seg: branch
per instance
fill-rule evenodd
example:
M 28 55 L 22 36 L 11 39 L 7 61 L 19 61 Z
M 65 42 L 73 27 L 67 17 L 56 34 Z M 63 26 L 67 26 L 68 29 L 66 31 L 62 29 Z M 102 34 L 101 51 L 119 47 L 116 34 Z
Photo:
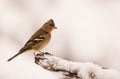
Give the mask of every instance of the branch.
M 45 69 L 49 70 L 50 71 L 58 72 L 62 72 L 63 75 L 73 78 L 78 79 L 120 79 L 120 72 L 110 69 L 108 69 L 104 68 L 92 63 L 86 63 L 74 62 L 65 60 L 61 58 L 57 57 L 52 54 L 46 52 L 46 53 L 41 52 L 37 52 L 36 54 L 35 52 L 35 62 L 36 64 L 41 66 Z

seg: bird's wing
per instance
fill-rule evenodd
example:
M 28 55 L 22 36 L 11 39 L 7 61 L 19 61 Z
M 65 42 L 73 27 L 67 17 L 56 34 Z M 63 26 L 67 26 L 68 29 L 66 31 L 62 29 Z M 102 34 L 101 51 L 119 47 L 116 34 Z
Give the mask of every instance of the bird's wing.
M 32 38 L 26 43 L 24 47 L 31 47 L 39 43 L 40 42 L 44 41 L 45 40 L 48 33 L 48 32 L 44 33 L 43 33 L 39 35 L 36 37 Z

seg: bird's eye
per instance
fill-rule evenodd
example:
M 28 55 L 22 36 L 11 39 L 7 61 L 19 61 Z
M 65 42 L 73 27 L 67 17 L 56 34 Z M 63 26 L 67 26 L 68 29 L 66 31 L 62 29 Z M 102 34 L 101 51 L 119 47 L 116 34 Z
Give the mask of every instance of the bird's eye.
M 55 24 L 51 24 L 49 25 L 53 27 L 54 25 Z

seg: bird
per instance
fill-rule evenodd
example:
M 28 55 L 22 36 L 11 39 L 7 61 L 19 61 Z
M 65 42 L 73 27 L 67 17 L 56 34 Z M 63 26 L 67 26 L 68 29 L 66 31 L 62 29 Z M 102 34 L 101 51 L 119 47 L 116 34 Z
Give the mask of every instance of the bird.
M 37 31 L 36 31 L 26 43 L 19 51 L 19 52 L 12 57 L 7 60 L 8 61 L 10 61 L 19 55 L 28 51 L 32 51 L 34 53 L 37 51 L 39 51 L 45 47 L 49 42 L 51 39 L 51 33 L 53 29 L 57 29 L 57 27 L 55 27 L 55 23 L 54 23 L 53 19 L 48 20 L 45 24 L 44 22 L 43 26 Z

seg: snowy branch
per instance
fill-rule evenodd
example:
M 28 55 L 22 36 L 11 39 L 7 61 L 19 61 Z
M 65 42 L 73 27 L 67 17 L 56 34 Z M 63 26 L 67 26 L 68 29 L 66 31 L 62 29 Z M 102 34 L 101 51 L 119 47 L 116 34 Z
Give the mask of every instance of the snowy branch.
M 50 71 L 58 72 L 62 72 L 63 75 L 76 79 L 120 79 L 120 72 L 116 71 L 112 69 L 106 69 L 95 64 L 91 63 L 86 63 L 74 62 L 65 60 L 61 58 L 57 57 L 52 54 L 48 53 L 38 52 L 36 53 L 35 54 L 35 63 L 41 66 L 45 69 L 49 70 Z

